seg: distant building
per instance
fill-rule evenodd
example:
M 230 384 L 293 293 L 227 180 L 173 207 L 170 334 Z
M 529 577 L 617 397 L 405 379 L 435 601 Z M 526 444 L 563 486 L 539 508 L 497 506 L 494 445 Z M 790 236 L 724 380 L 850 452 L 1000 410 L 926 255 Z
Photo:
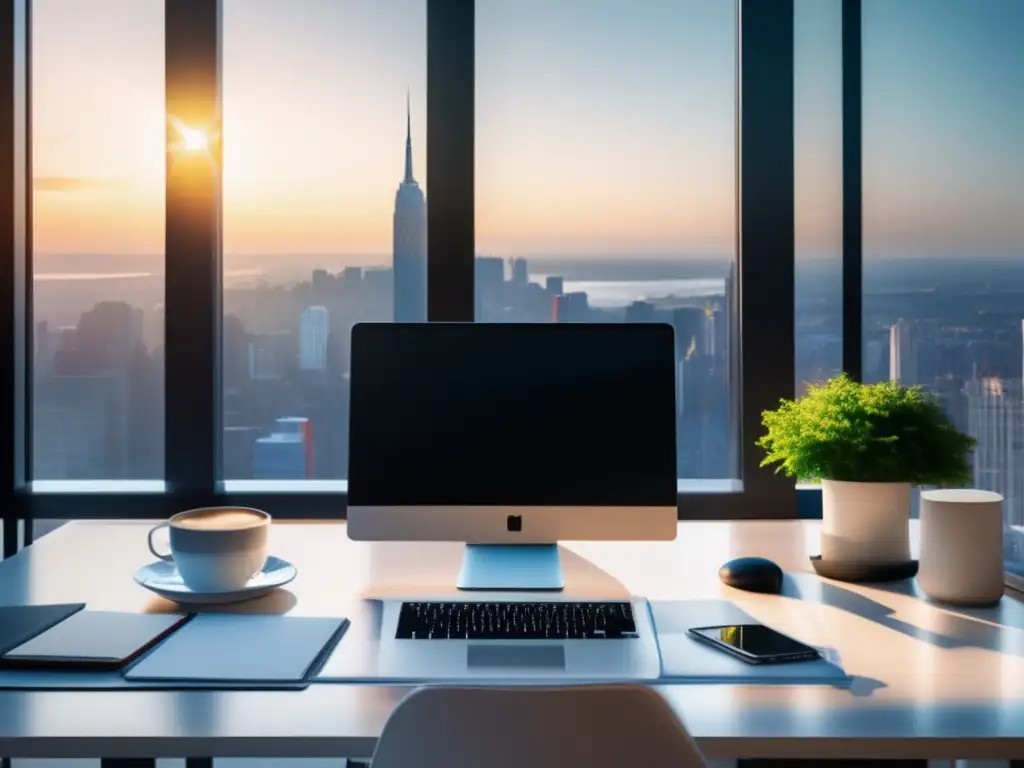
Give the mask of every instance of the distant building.
M 131 476 L 127 443 L 127 405 L 123 377 L 98 376 L 49 376 L 38 379 L 35 386 L 33 414 L 33 471 L 35 478 L 43 480 L 97 480 L 124 479 Z
M 53 364 L 56 353 L 59 334 L 50 329 L 49 323 L 45 320 L 36 323 L 35 333 L 33 339 L 34 344 L 33 367 L 33 372 L 36 377 L 47 375 L 52 371 Z
M 407 136 L 405 152 L 405 172 L 403 180 L 397 190 L 393 221 L 394 321 L 399 322 L 425 322 L 427 318 L 426 298 L 427 260 L 426 202 L 424 194 L 413 176 L 411 137 L 411 115 L 407 105 Z
M 547 292 L 553 296 L 557 296 L 564 293 L 564 279 L 560 276 L 549 276 L 546 278 L 545 287 Z
M 386 294 L 391 294 L 394 289 L 394 271 L 390 268 L 379 268 L 375 269 L 362 269 L 360 279 L 364 291 L 368 293 L 370 297 L 383 298 Z
M 475 272 L 474 276 L 475 292 L 475 316 L 477 320 L 490 320 L 501 308 L 504 283 L 504 260 L 497 257 L 477 257 L 475 261 Z
M 655 306 L 651 303 L 646 301 L 635 301 L 626 307 L 625 316 L 625 322 L 630 323 L 647 323 L 656 322 L 657 319 Z
M 65 351 L 74 350 L 77 344 L 77 326 L 71 325 L 67 325 L 57 328 L 57 334 L 56 351 Z
M 226 480 L 243 479 L 252 479 L 254 475 L 254 445 L 259 436 L 259 429 L 251 426 L 225 426 L 223 434 L 223 475 Z
M 326 372 L 328 360 L 328 342 L 330 334 L 330 319 L 328 310 L 323 306 L 312 306 L 302 312 L 300 321 L 299 366 L 300 370 L 311 372 Z
M 701 346 L 705 336 L 706 315 L 703 309 L 698 307 L 678 307 L 672 311 L 671 322 L 675 330 L 677 359 L 684 360 L 703 353 Z
M 342 269 L 338 276 L 337 280 L 338 286 L 342 294 L 350 296 L 360 292 L 363 275 L 363 268 L 354 266 L 347 266 Z
M 143 341 L 144 312 L 124 302 L 114 301 L 104 301 L 97 304 L 90 310 L 82 313 L 78 325 L 75 344 L 78 351 L 91 365 L 102 371 L 118 370 Z
M 275 424 L 275 431 L 269 436 L 258 438 L 253 445 L 253 478 L 267 480 L 297 480 L 310 479 L 314 476 L 312 428 L 308 419 L 300 417 L 279 418 Z
M 553 322 L 565 323 L 570 322 L 586 322 L 590 320 L 590 310 L 588 296 L 585 292 L 574 292 L 554 297 L 553 312 Z
M 528 282 L 528 263 L 525 258 L 520 257 L 511 259 L 511 281 L 514 285 L 521 286 L 525 286 Z
M 915 339 L 911 323 L 902 318 L 890 328 L 890 369 L 889 374 L 890 380 L 901 383 L 906 386 L 913 386 L 922 383 L 918 364 L 919 356 L 919 350 L 915 349 Z
M 320 295 L 328 291 L 333 281 L 332 277 L 327 270 L 322 268 L 313 270 L 311 280 L 311 286 L 314 293 Z
M 876 381 L 885 378 L 886 363 L 885 358 L 885 344 L 884 339 L 870 339 L 865 342 L 865 347 L 863 361 L 864 381 Z
M 248 378 L 249 335 L 246 330 L 244 324 L 237 316 L 230 314 L 225 314 L 222 325 L 222 336 L 223 386 L 226 392 L 237 391 Z
M 248 353 L 247 357 L 248 377 L 251 381 L 268 380 L 276 380 L 284 377 L 287 366 L 287 359 L 289 355 L 289 348 L 292 342 L 287 333 L 275 333 L 271 334 L 252 334 L 248 343 Z M 294 355 L 293 347 L 290 354 Z
M 969 381 L 966 388 L 969 434 L 977 440 L 973 461 L 974 486 L 999 493 L 1004 496 L 1004 516 L 1009 525 L 1024 526 L 1024 385 L 1019 381 L 987 377 Z
M 705 318 L 703 339 L 702 344 L 702 352 L 706 355 L 713 357 L 716 356 L 716 342 L 718 338 L 718 334 L 717 327 L 720 313 L 716 312 L 714 308 L 711 304 L 706 304 L 703 310 Z

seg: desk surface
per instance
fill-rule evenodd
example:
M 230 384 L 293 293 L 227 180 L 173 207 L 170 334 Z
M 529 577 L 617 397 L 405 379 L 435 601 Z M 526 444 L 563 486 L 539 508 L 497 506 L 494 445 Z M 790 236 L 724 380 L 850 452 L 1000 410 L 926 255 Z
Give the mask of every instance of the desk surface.
M 810 686 L 674 686 L 661 688 L 709 757 L 815 757 L 1024 758 L 1024 604 L 1008 594 L 995 609 L 951 609 L 923 601 L 915 584 L 857 586 L 819 580 L 810 570 L 806 555 L 817 551 L 818 522 L 680 523 L 677 541 L 657 543 L 567 543 L 563 557 L 568 597 L 611 597 L 632 593 L 654 599 L 729 598 L 759 620 L 797 633 L 810 642 L 836 648 L 856 682 L 850 691 Z M 394 704 L 410 690 L 403 687 L 323 684 L 301 692 L 0 692 L 0 755 L 31 757 L 226 756 L 368 756 Z M 453 586 L 462 553 L 461 544 L 352 543 L 339 523 L 280 523 L 272 529 L 272 552 L 297 564 L 300 575 L 288 588 L 232 610 L 346 617 L 359 621 L 371 597 L 457 594 Z M 151 559 L 146 544 L 147 523 L 78 522 L 64 526 L 0 566 L 0 604 L 82 601 L 97 610 L 170 611 L 175 607 L 133 583 L 132 572 Z M 784 596 L 759 595 L 731 590 L 717 582 L 717 568 L 728 558 L 753 554 L 771 557 L 787 571 Z

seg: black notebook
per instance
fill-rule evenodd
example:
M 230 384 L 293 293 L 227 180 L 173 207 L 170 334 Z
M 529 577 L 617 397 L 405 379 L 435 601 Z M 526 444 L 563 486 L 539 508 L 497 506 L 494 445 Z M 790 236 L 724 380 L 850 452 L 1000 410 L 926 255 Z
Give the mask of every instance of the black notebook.
M 44 631 L 54 626 L 84 608 L 85 603 L 67 604 L 16 606 L 0 606 L 0 655 L 24 643 Z
M 8 668 L 119 670 L 157 644 L 190 618 L 186 615 L 126 613 L 82 610 L 5 653 L 0 659 L 0 666 Z

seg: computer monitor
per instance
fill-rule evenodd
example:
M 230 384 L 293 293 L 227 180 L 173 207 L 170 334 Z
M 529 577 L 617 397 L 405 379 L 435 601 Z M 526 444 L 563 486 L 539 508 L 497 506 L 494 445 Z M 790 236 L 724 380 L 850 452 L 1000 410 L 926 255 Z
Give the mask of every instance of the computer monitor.
M 672 326 L 661 324 L 588 324 L 366 323 L 352 328 L 348 516 L 347 534 L 354 540 L 457 541 L 468 544 L 458 585 L 467 589 L 559 589 L 564 585 L 556 545 L 559 540 L 671 540 L 676 534 L 675 342 Z

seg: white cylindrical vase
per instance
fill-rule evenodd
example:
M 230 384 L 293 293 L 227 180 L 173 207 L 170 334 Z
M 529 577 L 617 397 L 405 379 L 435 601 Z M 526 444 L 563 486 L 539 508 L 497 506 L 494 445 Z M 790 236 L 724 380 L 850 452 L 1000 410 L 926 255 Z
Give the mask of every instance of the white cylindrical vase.
M 1003 497 L 997 493 L 979 490 L 934 490 L 921 493 L 920 524 L 920 563 L 917 581 L 927 596 L 940 601 L 964 605 L 983 605 L 995 603 L 1001 598 L 1004 590 L 1003 557 Z
M 821 559 L 826 562 L 886 565 L 905 563 L 910 560 L 909 529 L 911 486 L 907 483 L 877 483 L 822 480 L 823 514 L 821 540 Z

